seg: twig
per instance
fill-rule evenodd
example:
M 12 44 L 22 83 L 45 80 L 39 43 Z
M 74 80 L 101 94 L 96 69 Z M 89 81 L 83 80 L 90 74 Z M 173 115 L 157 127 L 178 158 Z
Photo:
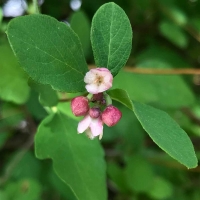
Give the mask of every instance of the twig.
M 147 68 L 138 68 L 128 67 L 124 67 L 124 71 L 126 71 L 139 74 L 151 74 L 160 75 L 158 74 L 163 75 L 178 75 L 182 74 L 189 75 L 200 75 L 200 69 L 185 68 L 173 69 L 163 69 Z
M 128 66 L 126 66 L 122 69 L 125 71 L 137 74 L 141 74 L 158 75 L 179 75 L 183 74 L 188 75 L 200 75 L 200 69 L 188 68 L 165 69 L 148 68 L 140 68 Z M 93 65 L 89 65 L 89 69 L 95 68 L 97 67 Z

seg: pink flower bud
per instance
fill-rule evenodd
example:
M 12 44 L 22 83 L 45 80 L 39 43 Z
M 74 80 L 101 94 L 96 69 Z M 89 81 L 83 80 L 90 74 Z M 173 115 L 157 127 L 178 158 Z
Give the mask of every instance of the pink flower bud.
M 93 118 L 98 118 L 100 116 L 101 112 L 99 108 L 90 108 L 89 113 L 90 117 Z
M 122 115 L 121 111 L 117 108 L 111 105 L 110 105 L 103 111 L 102 115 L 102 119 L 103 123 L 104 123 L 108 126 L 113 126 L 118 123 L 119 120 L 121 119 Z
M 75 116 L 85 116 L 87 113 L 89 109 L 88 100 L 86 97 L 82 96 L 78 96 L 78 97 L 73 98 L 71 102 L 71 107 L 72 111 Z
M 96 93 L 98 94 L 93 94 L 92 101 L 102 101 L 103 99 L 103 93 Z
M 112 87 L 113 76 L 112 75 L 110 71 L 106 68 L 95 68 L 97 69 L 92 69 L 88 72 L 86 74 L 84 78 L 84 82 L 86 83 L 86 87 L 85 85 L 87 91 L 92 94 L 97 94 L 105 91 Z

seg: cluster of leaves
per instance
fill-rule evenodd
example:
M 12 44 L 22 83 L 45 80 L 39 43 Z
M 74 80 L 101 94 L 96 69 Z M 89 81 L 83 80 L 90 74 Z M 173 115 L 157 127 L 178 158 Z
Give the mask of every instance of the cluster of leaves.
M 129 19 L 121 8 L 114 3 L 108 3 L 99 8 L 92 20 L 91 31 L 88 17 L 81 11 L 76 12 L 69 18 L 70 27 L 50 16 L 38 14 L 18 17 L 10 21 L 6 31 L 11 48 L 4 34 L 1 33 L 0 44 L 0 72 L 3 77 L 0 81 L 1 115 L 0 128 L 0 143 L 2 150 L 4 169 L 1 175 L 0 184 L 4 186 L 0 191 L 0 199 L 41 199 L 44 195 L 45 199 L 70 199 L 103 200 L 108 198 L 107 189 L 111 199 L 199 199 L 198 178 L 187 172 L 181 164 L 189 168 L 197 167 L 197 160 L 192 143 L 186 133 L 172 118 L 176 120 L 183 128 L 195 138 L 199 136 L 199 127 L 190 120 L 191 112 L 186 117 L 182 111 L 188 111 L 188 107 L 198 114 L 199 109 L 198 96 L 192 89 L 192 82 L 190 78 L 176 75 L 137 75 L 121 69 L 126 63 L 132 49 L 132 55 L 127 63 L 135 65 L 139 68 L 165 68 L 192 67 L 188 64 L 195 64 L 196 56 L 188 51 L 187 58 L 182 59 L 190 44 L 195 51 L 198 47 L 196 42 L 184 32 L 187 31 L 195 37 L 198 32 L 198 15 L 194 12 L 190 22 L 187 17 L 194 8 L 188 6 L 183 3 L 174 3 L 174 1 L 151 2 L 143 0 L 130 3 L 118 3 L 124 7 L 127 13 L 131 10 Z M 107 67 L 115 77 L 113 89 L 107 92 L 123 113 L 123 118 L 117 126 L 112 128 L 105 127 L 103 139 L 101 143 L 97 140 L 91 141 L 83 135 L 76 135 L 77 120 L 72 115 L 70 109 L 70 102 L 59 102 L 59 99 L 71 98 L 85 91 L 83 79 L 88 69 L 86 60 L 93 64 L 91 49 L 93 50 L 95 64 L 99 67 Z M 12 141 L 18 137 L 26 141 L 23 147 L 30 149 L 36 129 L 35 146 L 36 157 L 40 159 L 52 158 L 53 168 L 50 161 L 41 161 L 36 159 L 31 151 L 23 150 L 17 151 L 7 158 L 6 141 Z M 93 13 L 96 8 L 83 3 L 83 9 Z M 143 30 L 151 25 L 148 36 Z M 170 157 L 156 146 L 152 140 L 163 150 L 168 153 Z M 133 29 L 133 46 L 132 43 L 132 31 L 129 20 L 130 19 Z M 168 112 L 171 117 L 165 112 L 153 107 L 161 108 Z M 152 107 L 143 103 L 152 104 Z M 15 55 L 21 66 L 17 63 Z

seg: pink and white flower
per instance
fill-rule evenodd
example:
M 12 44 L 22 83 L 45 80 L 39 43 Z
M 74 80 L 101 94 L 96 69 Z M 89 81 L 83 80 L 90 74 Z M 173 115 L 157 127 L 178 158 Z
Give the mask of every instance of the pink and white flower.
M 99 139 L 101 139 L 103 135 L 103 123 L 101 119 L 101 117 L 95 118 L 91 118 L 89 114 L 87 115 L 79 122 L 77 130 L 79 134 L 80 133 L 86 132 L 86 133 L 90 139 L 94 139 L 97 136 L 99 136 Z
M 102 93 L 112 87 L 113 76 L 110 71 L 106 68 L 95 68 L 97 69 L 92 69 L 88 72 L 86 74 L 84 78 L 84 82 L 86 83 L 86 90 L 90 93 L 87 97 L 81 96 L 76 97 L 72 99 L 71 103 L 71 107 L 72 111 L 75 116 L 84 116 L 84 118 L 79 122 L 77 130 L 79 134 L 85 132 L 90 139 L 93 139 L 98 136 L 100 140 L 103 135 L 103 124 L 106 124 L 108 126 L 113 126 L 118 123 L 122 116 L 122 112 L 112 105 L 112 101 L 107 93 Z M 102 108 L 106 106 L 108 105 L 103 111 L 102 113 Z
M 95 68 L 97 69 L 92 69 L 88 72 L 86 74 L 84 78 L 84 82 L 86 83 L 86 88 L 89 93 L 94 94 L 100 93 L 105 91 L 112 87 L 113 76 L 112 75 L 110 71 L 106 68 Z

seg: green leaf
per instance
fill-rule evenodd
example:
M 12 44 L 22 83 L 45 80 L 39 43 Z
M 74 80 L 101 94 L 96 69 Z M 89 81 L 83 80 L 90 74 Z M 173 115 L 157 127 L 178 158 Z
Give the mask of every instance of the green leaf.
M 60 102 L 59 104 L 58 102 L 57 108 L 60 112 L 73 119 L 77 121 L 79 121 L 83 118 L 81 117 L 83 116 L 77 117 L 72 113 L 71 105 L 71 102 Z
M 16 151 L 11 158 L 10 162 L 8 162 L 8 166 L 12 164 L 13 160 L 17 158 L 20 154 L 20 157 L 23 153 L 23 156 L 20 161 L 15 167 L 12 171 L 12 178 L 14 178 L 16 180 L 29 178 L 34 179 L 39 181 L 40 180 L 42 164 L 42 161 L 38 160 L 35 156 L 33 152 L 29 151 L 25 153 L 24 152 L 23 150 L 18 150 L 20 151 Z
M 77 199 L 72 191 L 69 186 L 66 185 L 55 173 L 55 172 L 51 166 L 50 171 L 48 176 L 50 177 L 46 180 L 49 181 L 60 195 L 61 196 L 65 198 L 66 200 L 70 199 L 68 200 L 77 200 Z
M 125 177 L 128 185 L 130 189 L 131 189 L 135 192 L 147 192 L 151 188 L 153 179 L 154 179 L 154 174 L 152 169 L 150 165 L 142 156 L 138 155 L 133 155 L 135 156 L 128 160 L 125 170 Z
M 121 68 L 125 65 L 130 54 L 132 45 L 132 29 L 128 18 L 124 11 L 120 7 L 114 3 L 107 3 L 100 7 L 97 11 L 93 18 L 92 22 L 91 35 L 91 39 L 93 51 L 95 59 L 95 62 L 98 67 L 107 67 L 115 77 Z
M 15 18 L 9 23 L 7 33 L 10 44 L 21 65 L 23 68 L 33 80 L 37 81 L 43 84 L 50 84 L 53 88 L 61 91 L 70 92 L 76 92 L 85 90 L 83 81 L 85 74 L 87 71 L 87 65 L 83 53 L 79 39 L 72 29 L 64 23 L 60 22 L 53 18 L 45 15 L 29 15 Z
M 149 196 L 153 199 L 166 199 L 170 197 L 171 195 L 172 197 L 173 189 L 173 185 L 172 187 L 171 183 L 164 179 L 160 177 L 156 177 L 152 182 L 152 186 L 150 190 L 148 192 Z
M 176 25 L 171 23 L 172 22 L 164 21 L 159 25 L 159 27 L 160 31 L 163 36 L 165 37 L 171 42 L 175 45 L 181 48 L 186 48 L 188 44 L 188 38 L 186 34 L 185 34 L 181 28 Z
M 40 200 L 41 192 L 42 187 L 39 182 L 33 179 L 24 179 L 17 182 L 12 182 L 7 185 L 5 189 L 5 193 L 7 194 L 9 200 L 37 200 L 35 199 Z
M 29 80 L 29 84 L 33 89 L 39 93 L 39 100 L 42 105 L 51 107 L 57 105 L 58 101 L 58 97 L 56 91 L 52 89 L 53 88 L 49 85 L 47 85 L 39 84 L 39 83 L 34 81 L 30 79 Z
M 125 90 L 119 89 L 115 89 L 107 91 L 107 93 L 112 99 L 117 101 L 121 103 L 130 109 L 133 110 L 133 104 L 128 94 Z
M 127 183 L 126 183 L 123 169 L 114 162 L 108 162 L 107 167 L 107 171 L 108 175 L 112 181 L 113 181 L 117 188 L 118 189 L 122 192 L 127 192 L 128 190 Z
M 122 113 L 122 118 L 121 118 L 119 123 L 115 126 L 112 128 L 116 127 L 117 129 L 118 130 L 113 130 L 114 134 L 118 131 L 121 133 L 122 140 L 125 142 L 122 142 L 123 147 L 123 152 L 127 152 L 129 154 L 128 152 L 134 152 L 134 153 L 143 151 L 145 144 L 144 146 L 146 134 L 140 123 L 136 117 L 137 116 L 133 115 L 133 110 L 129 110 L 127 107 L 123 106 L 119 107 L 120 106 L 117 106 L 120 110 Z M 120 126 L 117 125 L 119 124 Z M 105 133 L 104 136 L 106 135 Z
M 90 34 L 90 23 L 88 18 L 84 12 L 82 11 L 76 11 L 78 12 L 74 12 L 70 18 L 70 25 L 71 27 L 78 36 L 82 45 L 83 49 L 83 51 L 86 57 L 90 52 L 91 51 Z
M 38 93 L 33 90 L 31 90 L 30 97 L 26 104 L 26 106 L 28 110 L 29 113 L 35 118 L 40 121 L 40 120 L 44 119 L 47 115 L 47 113 L 43 106 L 41 105 L 39 101 L 39 97 Z
M 0 43 L 0 53 L 0 63 L 1 61 L 0 68 L 0 76 L 1 74 L 0 83 L 0 98 L 6 101 L 11 101 L 18 104 L 22 104 L 26 102 L 28 98 L 29 94 L 29 87 L 27 83 L 27 79 L 28 80 L 26 75 L 20 67 L 8 43 L 4 41 L 3 43 Z
M 7 192 L 5 192 L 1 190 L 0 191 L 0 199 L 3 200 L 8 200 L 6 193 Z
M 195 168 L 197 165 L 197 159 L 194 150 L 194 148 L 190 139 L 184 130 L 180 128 L 180 126 L 166 113 L 162 111 L 147 105 L 139 103 L 134 103 L 134 112 L 136 116 L 145 130 L 156 144 L 162 149 L 166 152 L 172 157 L 188 168 Z
M 52 158 L 55 171 L 60 178 L 71 188 L 78 200 L 106 200 L 106 190 L 105 169 L 104 154 L 98 140 L 91 141 L 84 135 L 78 135 L 76 131 L 77 126 L 77 122 L 69 118 L 62 114 L 57 113 L 46 118 L 40 125 L 38 131 L 36 135 L 35 142 L 36 156 L 41 159 L 48 158 Z

